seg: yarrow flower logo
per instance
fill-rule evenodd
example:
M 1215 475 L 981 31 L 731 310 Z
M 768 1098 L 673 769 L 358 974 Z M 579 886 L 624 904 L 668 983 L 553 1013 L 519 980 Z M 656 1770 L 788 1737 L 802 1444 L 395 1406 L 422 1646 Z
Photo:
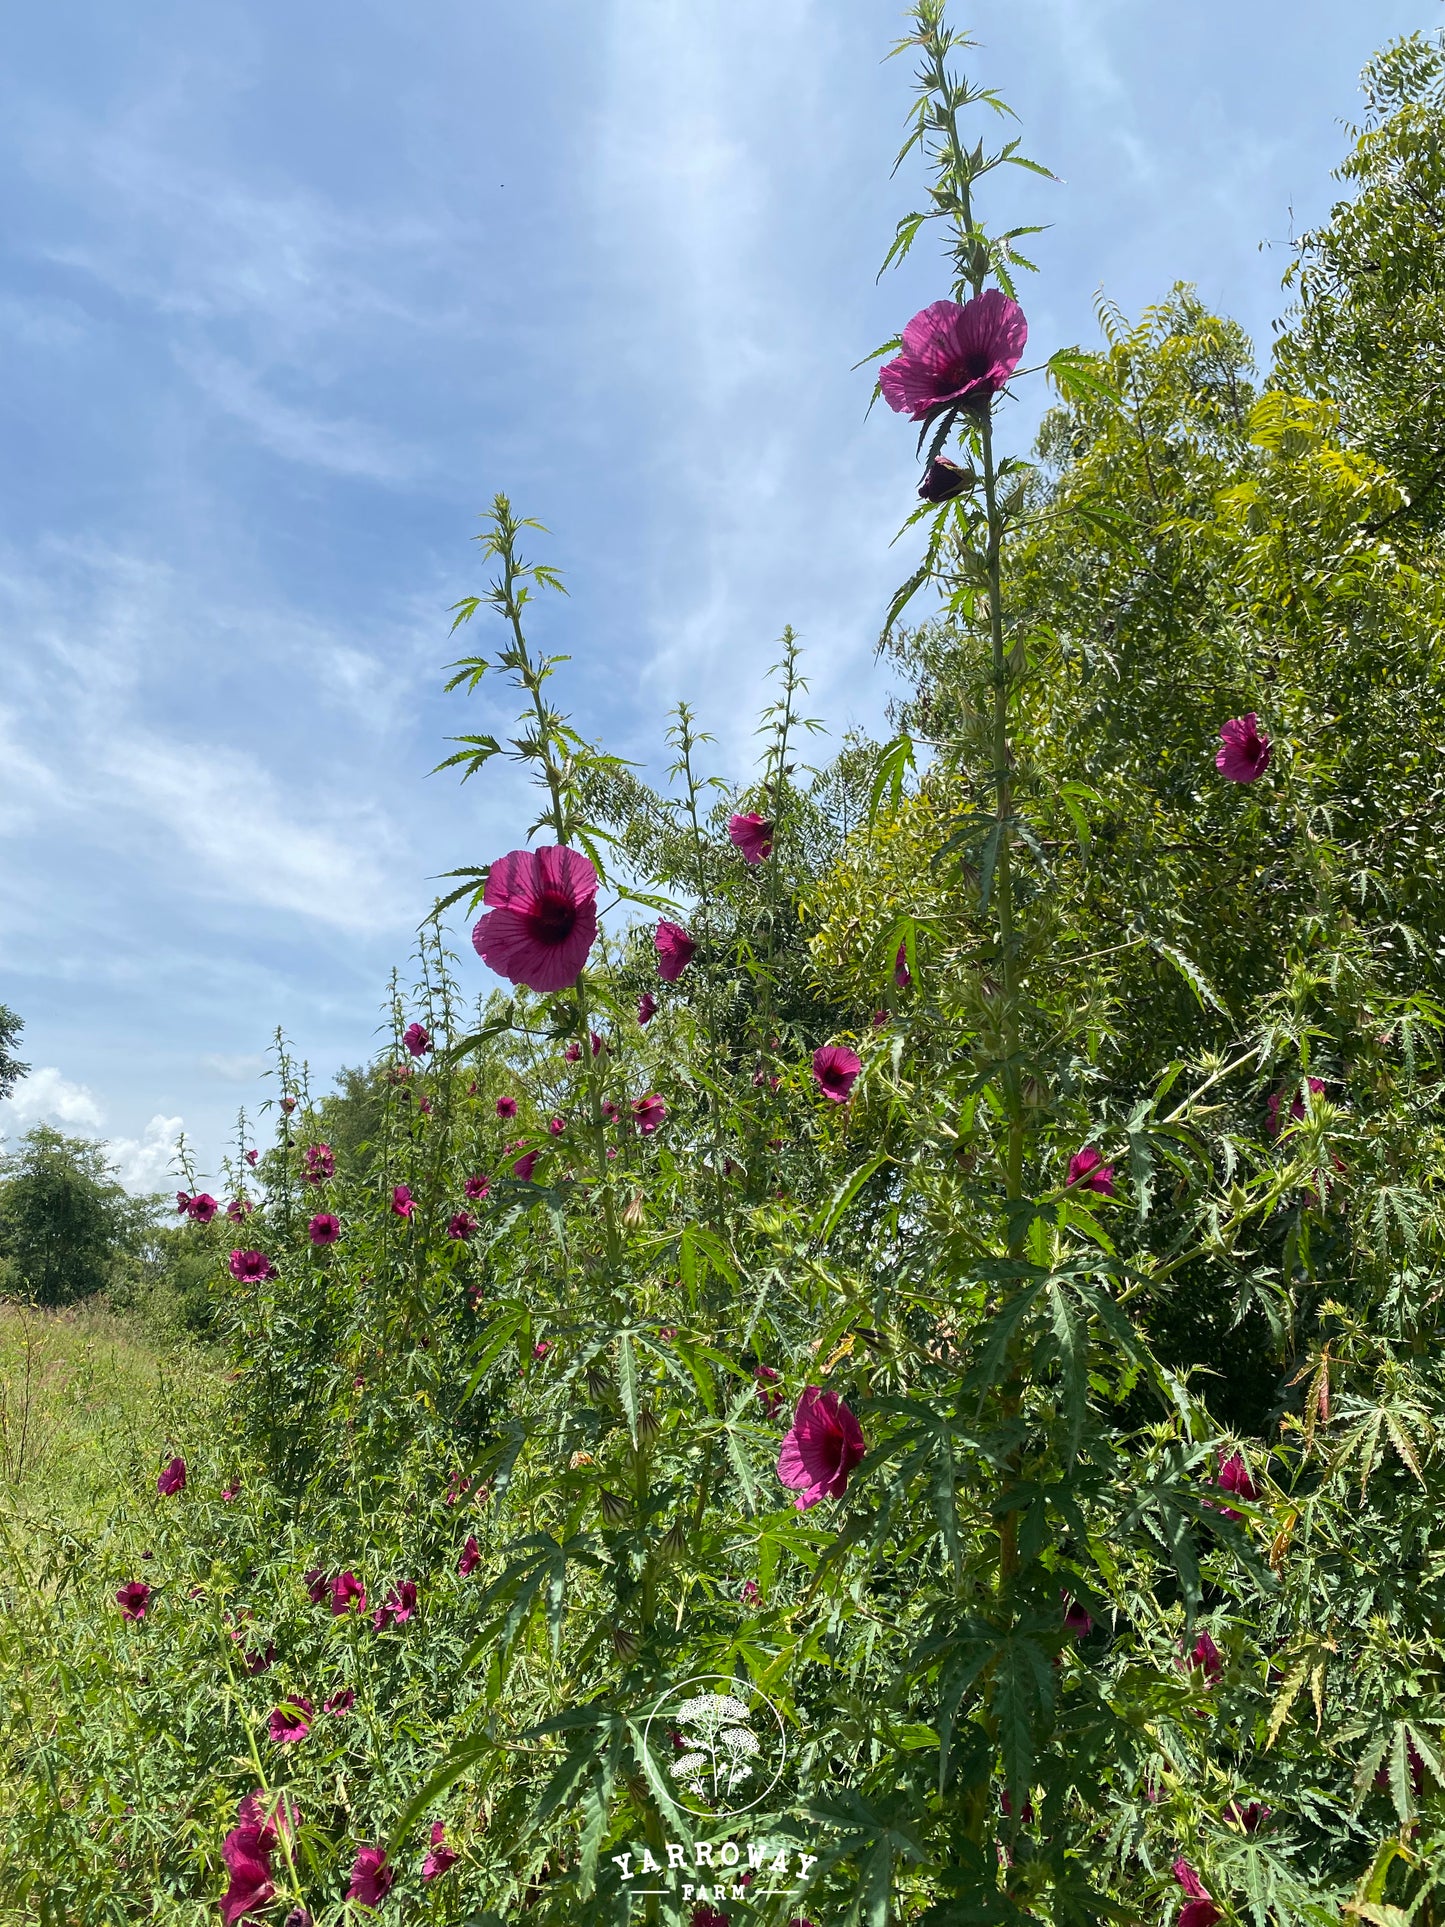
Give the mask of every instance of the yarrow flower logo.
M 786 1729 L 773 1703 L 748 1683 L 724 1676 L 705 1675 L 690 1679 L 658 1700 L 648 1717 L 644 1740 L 659 1762 L 677 1803 L 690 1812 L 715 1817 L 744 1813 L 769 1796 L 781 1776 L 786 1756 Z

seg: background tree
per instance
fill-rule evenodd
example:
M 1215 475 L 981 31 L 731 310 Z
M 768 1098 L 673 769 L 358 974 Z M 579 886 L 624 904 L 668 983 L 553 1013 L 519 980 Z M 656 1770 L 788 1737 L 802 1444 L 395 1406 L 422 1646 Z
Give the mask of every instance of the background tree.
M 69 1138 L 42 1123 L 26 1133 L 19 1150 L 0 1161 L 0 1255 L 9 1261 L 9 1289 L 36 1304 L 53 1307 L 74 1303 L 107 1288 L 121 1255 L 130 1250 L 154 1207 L 130 1197 L 118 1183 L 100 1145 L 84 1139 Z
M 29 1066 L 18 1061 L 13 1054 L 25 1022 L 7 1006 L 0 1004 L 0 1101 L 10 1096 L 17 1082 L 28 1073 Z

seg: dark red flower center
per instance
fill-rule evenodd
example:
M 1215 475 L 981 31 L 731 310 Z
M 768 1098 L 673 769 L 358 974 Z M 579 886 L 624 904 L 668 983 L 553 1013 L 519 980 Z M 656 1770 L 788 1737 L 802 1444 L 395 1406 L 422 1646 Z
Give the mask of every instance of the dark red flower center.
M 560 945 L 571 935 L 577 920 L 577 905 L 571 897 L 553 889 L 540 892 L 536 908 L 527 914 L 528 933 L 541 943 Z

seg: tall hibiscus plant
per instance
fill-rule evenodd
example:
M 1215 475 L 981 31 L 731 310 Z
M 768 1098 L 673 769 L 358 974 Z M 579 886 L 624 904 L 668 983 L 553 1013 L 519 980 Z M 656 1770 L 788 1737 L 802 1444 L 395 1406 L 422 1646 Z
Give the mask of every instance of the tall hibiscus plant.
M 762 807 L 723 812 L 735 910 L 730 947 L 717 942 L 719 854 L 699 817 L 690 719 L 678 723 L 687 799 L 670 867 L 666 807 L 652 802 L 644 846 L 693 900 L 702 957 L 678 904 L 650 895 L 661 986 L 688 976 L 678 1111 L 651 1162 L 619 1185 L 592 1015 L 633 1018 L 597 953 L 596 890 L 614 851 L 620 766 L 585 745 L 546 697 L 556 658 L 534 658 L 522 622 L 535 588 L 560 586 L 518 552 L 524 524 L 499 497 L 483 540 L 498 576 L 457 618 L 491 607 L 511 632 L 503 651 L 457 664 L 453 687 L 508 673 L 528 702 L 511 754 L 530 764 L 545 795 L 539 844 L 463 874 L 480 958 L 525 993 L 452 1052 L 476 1051 L 510 1025 L 575 1042 L 588 1068 L 592 1175 L 551 1198 L 560 1226 L 549 1294 L 556 1333 L 480 1472 L 495 1484 L 505 1543 L 474 1648 L 510 1718 L 492 1772 L 534 1784 L 515 1850 L 550 1876 L 532 1904 L 570 1920 L 626 1917 L 631 1841 L 665 1865 L 666 1842 L 716 1836 L 680 1799 L 647 1711 L 689 1676 L 732 1677 L 768 1694 L 793 1738 L 788 1760 L 749 1825 L 773 1852 L 809 1852 L 809 1906 L 848 1922 L 1092 1916 L 1154 1885 L 1147 1868 L 1120 1871 L 1104 1847 L 1110 1832 L 1142 1826 L 1167 1768 L 1158 1737 L 1209 1705 L 1219 1647 L 1194 1627 L 1207 1572 L 1220 1586 L 1248 1553 L 1237 1507 L 1210 1507 L 1208 1419 L 1155 1362 L 1129 1311 L 1139 1284 L 1110 1233 L 1117 1165 L 1090 1136 L 1078 1097 L 1097 1015 L 1048 955 L 1052 911 L 1030 772 L 1018 767 L 1011 718 L 1031 669 L 1027 620 L 1009 597 L 1008 545 L 1036 494 L 1029 465 L 997 451 L 996 408 L 1020 370 L 1029 333 L 1013 279 L 1025 230 L 990 236 L 974 206 L 978 183 L 1000 164 L 1030 167 L 1011 142 L 992 155 L 963 138 L 967 110 L 1002 104 L 956 77 L 941 0 L 919 0 L 905 47 L 920 56 L 919 103 L 901 159 L 922 147 L 935 173 L 928 212 L 904 217 L 888 259 L 903 259 L 932 220 L 944 224 L 954 283 L 883 351 L 882 400 L 918 424 L 926 555 L 887 617 L 931 585 L 980 650 L 967 742 L 936 748 L 975 767 L 952 833 L 932 854 L 946 900 L 933 920 L 903 910 L 878 934 L 881 1009 L 861 1022 L 788 974 L 775 952 L 799 807 L 784 784 L 797 669 L 790 640 Z M 918 746 L 902 737 L 879 758 L 872 803 L 900 802 Z M 517 1307 L 482 1322 L 473 1378 L 494 1371 Z M 1190 1098 L 1135 1122 L 1133 1145 L 1188 1129 Z M 467 736 L 448 762 L 469 775 L 506 751 L 494 736 Z M 634 1102 L 637 1129 L 656 1144 L 669 1106 L 651 1091 Z M 1066 395 L 1097 379 L 1067 351 L 1046 365 Z M 810 1147 L 788 1185 L 766 1175 L 793 1133 Z M 488 1744 L 469 1741 L 437 1769 L 439 1782 L 476 1765 Z M 751 1903 L 802 1920 L 800 1891 Z M 547 1776 L 528 1776 L 515 1744 L 540 1749 Z M 667 1891 L 648 1893 L 643 1917 L 666 1918 Z
M 954 284 L 883 348 L 877 395 L 918 427 L 925 556 L 890 605 L 885 637 L 917 596 L 934 590 L 971 670 L 958 738 L 932 744 L 954 820 L 931 862 L 934 910 L 890 923 L 878 959 L 912 984 L 907 1033 L 864 1074 L 913 1115 L 913 1143 L 894 1154 L 895 1201 L 868 1293 L 842 1305 L 825 1336 L 835 1350 L 867 1319 L 890 1340 L 891 1356 L 860 1385 L 859 1414 L 869 1442 L 836 1558 L 837 1588 L 887 1601 L 888 1633 L 873 1646 L 876 1690 L 914 1739 L 884 1744 L 847 1803 L 812 1802 L 861 1881 L 854 1918 L 1088 1918 L 1169 1887 L 1125 1846 L 1194 1822 L 1178 1771 L 1225 1665 L 1196 1620 L 1206 1602 L 1219 1607 L 1254 1563 L 1241 1516 L 1207 1499 L 1219 1459 L 1206 1410 L 1154 1358 L 1135 1310 L 1148 1282 L 1116 1227 L 1126 1188 L 1118 1153 L 1088 1114 L 1090 1065 L 1108 1028 L 1087 956 L 1074 961 L 1050 873 L 1060 822 L 1087 841 L 1090 791 L 1074 779 L 1050 788 L 1023 755 L 1013 719 L 1048 660 L 1009 574 L 1010 545 L 1047 502 L 1030 464 L 1000 453 L 999 411 L 1012 383 L 1043 372 L 1065 399 L 1102 392 L 1101 376 L 1076 349 L 1023 369 L 1028 330 L 1016 283 L 1025 228 L 991 235 L 978 214 L 979 183 L 1002 165 L 1046 173 L 1007 142 L 991 153 L 964 136 L 968 109 L 1008 110 L 953 69 L 964 39 L 949 29 L 942 0 L 918 0 L 904 49 L 918 57 L 918 103 L 900 160 L 921 148 L 933 172 L 929 207 L 901 219 L 885 266 L 902 260 L 933 225 L 943 228 Z M 1185 1142 L 1212 1080 L 1164 1104 L 1179 1071 L 1165 1067 L 1117 1140 L 1137 1181 Z M 921 745 L 901 735 L 881 755 L 872 804 L 900 806 Z M 1183 1795 L 1159 1824 L 1161 1788 Z M 896 1566 L 907 1557 L 911 1584 L 900 1598 Z

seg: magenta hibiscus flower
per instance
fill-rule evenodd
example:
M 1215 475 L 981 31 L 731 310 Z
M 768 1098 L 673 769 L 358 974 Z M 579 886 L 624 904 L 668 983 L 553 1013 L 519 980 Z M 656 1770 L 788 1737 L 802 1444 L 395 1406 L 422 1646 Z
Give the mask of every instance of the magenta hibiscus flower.
M 1251 712 L 1242 717 L 1226 721 L 1219 729 L 1222 747 L 1215 757 L 1216 766 L 1230 782 L 1251 783 L 1263 774 L 1271 761 L 1271 740 L 1259 731 L 1256 713 Z
M 1101 1153 L 1094 1146 L 1087 1146 L 1071 1156 L 1068 1167 L 1067 1187 L 1076 1187 L 1105 1196 L 1115 1196 L 1114 1166 L 1103 1161 Z
M 471 1201 L 481 1201 L 489 1195 L 490 1186 L 488 1177 L 482 1173 L 467 1177 L 463 1184 L 464 1195 Z
M 581 1057 L 581 1045 L 574 1039 L 566 1047 L 563 1054 L 566 1062 L 579 1062 Z
M 415 1582 L 405 1581 L 392 1588 L 384 1603 L 376 1608 L 373 1614 L 373 1625 L 378 1629 L 384 1629 L 391 1625 L 405 1623 L 414 1613 L 417 1603 L 417 1587 Z
M 849 1048 L 840 1046 L 824 1046 L 814 1052 L 812 1060 L 813 1077 L 821 1093 L 832 1102 L 843 1103 L 849 1100 L 854 1085 L 862 1067 L 860 1057 Z
M 1212 1685 L 1223 1675 L 1224 1661 L 1215 1643 L 1207 1632 L 1201 1631 L 1187 1658 L 1186 1665 L 1189 1670 L 1202 1671 L 1208 1684 Z
M 186 1482 L 186 1467 L 184 1459 L 178 1456 L 171 1460 L 157 1477 L 157 1492 L 165 1497 L 184 1489 Z
M 472 930 L 473 946 L 491 969 L 514 983 L 543 993 L 566 989 L 576 984 L 597 934 L 596 893 L 599 879 L 588 858 L 563 846 L 544 846 L 534 851 L 516 850 L 492 863 L 483 897 L 488 909 Z
M 651 992 L 645 992 L 639 999 L 637 1011 L 637 1020 L 640 1026 L 646 1026 L 656 1014 L 658 1007 L 657 1001 Z
M 181 1215 L 187 1215 L 191 1201 L 190 1194 L 182 1190 L 176 1192 L 176 1214 Z
M 445 1827 L 441 1821 L 433 1822 L 430 1838 L 430 1849 L 423 1862 L 422 1879 L 429 1882 L 445 1874 L 458 1861 L 459 1855 L 445 1844 Z
M 209 1224 L 217 1214 L 219 1207 L 216 1199 L 209 1194 L 202 1193 L 192 1196 L 186 1205 L 187 1214 L 193 1223 Z
M 454 1240 L 469 1241 L 479 1227 L 479 1221 L 471 1212 L 461 1211 L 452 1215 L 448 1223 L 447 1232 L 448 1237 Z
M 414 1215 L 415 1203 L 409 1187 L 405 1184 L 398 1184 L 393 1188 L 391 1208 L 393 1214 L 409 1220 Z
M 911 976 L 907 961 L 907 944 L 906 939 L 898 945 L 893 968 L 893 979 L 896 987 L 901 990 L 908 988 L 911 983 Z
M 402 1040 L 405 1047 L 412 1057 L 420 1057 L 430 1052 L 432 1045 L 431 1034 L 418 1022 L 414 1022 L 404 1031 Z
M 352 1611 L 361 1614 L 366 1610 L 366 1595 L 364 1585 L 350 1569 L 333 1578 L 330 1588 L 332 1617 L 341 1617 Z
M 319 1184 L 335 1175 L 335 1160 L 331 1145 L 324 1143 L 307 1146 L 303 1154 L 303 1177 L 307 1182 Z
M 512 1166 L 513 1175 L 521 1181 L 531 1181 L 539 1154 L 537 1150 L 527 1153 L 515 1160 Z
M 1236 1451 L 1219 1465 L 1218 1489 L 1250 1502 L 1258 1498 L 1258 1490 L 1240 1451 Z M 1234 1521 L 1242 1523 L 1242 1515 L 1232 1507 L 1205 1499 L 1204 1503 Z
M 469 1576 L 480 1562 L 480 1549 L 475 1535 L 469 1535 L 466 1541 L 458 1562 L 458 1573 L 462 1576 Z
M 774 825 L 772 821 L 755 812 L 731 815 L 728 825 L 728 837 L 749 865 L 757 865 L 772 853 Z
M 115 1595 L 125 1620 L 139 1621 L 145 1618 L 152 1589 L 146 1583 L 134 1580 L 119 1588 Z
M 355 1701 L 354 1689 L 345 1686 L 329 1696 L 324 1702 L 323 1713 L 336 1718 L 352 1709 Z
M 1066 1599 L 1063 1623 L 1065 1628 L 1077 1641 L 1086 1638 L 1092 1633 L 1093 1627 L 1092 1619 L 1085 1609 L 1075 1601 Z
M 1178 1919 L 1178 1927 L 1213 1927 L 1222 1917 L 1221 1911 L 1209 1897 L 1197 1874 L 1187 1861 L 1181 1857 L 1173 1863 L 1172 1871 L 1176 1880 L 1186 1896 L 1186 1903 L 1181 1909 Z
M 566 1126 L 565 1119 L 560 1116 L 553 1116 L 548 1123 L 548 1133 L 554 1137 L 559 1137 L 564 1133 Z
M 658 1094 L 650 1094 L 633 1101 L 631 1109 L 639 1131 L 644 1135 L 653 1135 L 665 1120 L 668 1113 L 664 1100 Z
M 962 305 L 949 300 L 936 301 L 913 317 L 903 331 L 901 355 L 880 370 L 880 389 L 890 408 L 920 422 L 942 405 L 978 406 L 1006 385 L 1017 367 L 1028 338 L 1027 322 L 1020 308 L 1000 290 L 990 288 Z
M 497 1115 L 501 1118 L 506 1119 L 514 1118 L 517 1113 L 517 1100 L 510 1096 L 505 1096 L 498 1099 L 495 1106 Z
M 757 1603 L 760 1597 L 760 1590 L 755 1580 L 748 1579 L 743 1582 L 740 1593 L 741 1602 L 747 1605 L 753 1605 Z
M 230 1876 L 228 1887 L 220 1902 L 221 1918 L 226 1927 L 232 1927 L 264 1908 L 275 1896 L 270 1850 L 275 1836 L 256 1824 L 243 1821 L 225 1835 L 222 1842 L 222 1858 Z M 250 1801 L 241 1803 L 243 1812 Z
M 802 1392 L 791 1427 L 783 1439 L 778 1462 L 778 1475 L 784 1485 L 799 1492 L 795 1509 L 806 1510 L 826 1497 L 841 1497 L 847 1489 L 849 1475 L 865 1456 L 866 1445 L 856 1417 L 838 1395 L 810 1385 Z
M 1283 1093 L 1271 1093 L 1267 1100 L 1267 1130 L 1271 1138 L 1277 1138 L 1281 1129 L 1280 1116 L 1283 1100 Z M 1297 1090 L 1289 1106 L 1288 1117 L 1293 1122 L 1301 1122 L 1307 1113 L 1304 1098 Z M 1323 1094 L 1325 1087 L 1323 1081 L 1312 1076 L 1306 1080 L 1309 1093 L 1313 1096 Z
M 661 920 L 656 930 L 654 941 L 659 961 L 658 966 L 660 976 L 665 982 L 674 983 L 679 979 L 696 954 L 696 943 L 684 928 L 668 920 Z
M 257 1164 L 259 1153 L 255 1148 L 245 1151 L 245 1160 L 248 1165 L 254 1168 Z
M 326 1246 L 336 1243 L 341 1238 L 341 1226 L 339 1221 L 333 1214 L 322 1213 L 313 1216 L 309 1221 L 308 1230 L 309 1239 L 313 1246 Z
M 275 1267 L 266 1255 L 258 1251 L 235 1249 L 229 1255 L 229 1270 L 234 1279 L 244 1282 L 266 1282 L 276 1277 Z
M 228 1203 L 225 1214 L 229 1220 L 238 1223 L 243 1222 L 246 1216 L 254 1210 L 253 1204 L 247 1199 L 241 1196 L 237 1196 Z
M 310 1701 L 298 1695 L 284 1701 L 269 1715 L 268 1730 L 272 1742 L 279 1745 L 293 1744 L 306 1738 L 310 1730 L 310 1723 L 314 1710 Z
M 354 1861 L 346 1898 L 353 1899 L 370 1908 L 379 1907 L 394 1883 L 394 1870 L 389 1866 L 384 1848 L 366 1846 L 359 1849 Z

